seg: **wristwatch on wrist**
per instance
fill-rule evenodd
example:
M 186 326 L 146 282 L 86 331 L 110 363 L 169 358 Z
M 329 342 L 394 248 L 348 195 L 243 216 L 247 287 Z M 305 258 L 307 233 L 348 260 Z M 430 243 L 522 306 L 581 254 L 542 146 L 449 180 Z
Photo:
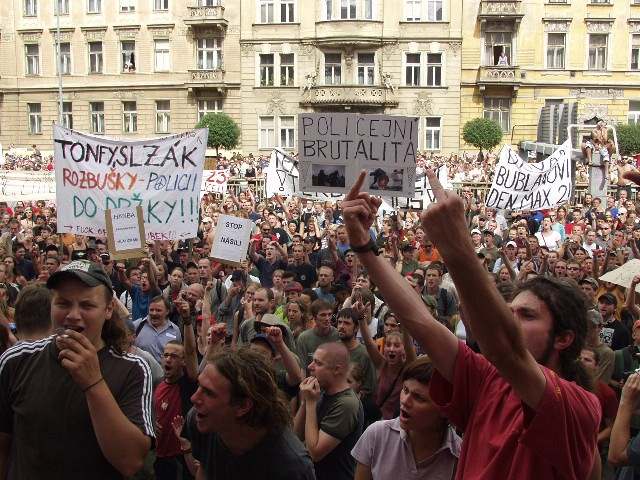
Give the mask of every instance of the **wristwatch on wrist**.
M 357 253 L 365 253 L 369 251 L 371 251 L 377 256 L 379 255 L 379 251 L 377 246 L 373 239 L 369 239 L 368 243 L 362 246 L 358 246 L 350 245 L 351 250 Z

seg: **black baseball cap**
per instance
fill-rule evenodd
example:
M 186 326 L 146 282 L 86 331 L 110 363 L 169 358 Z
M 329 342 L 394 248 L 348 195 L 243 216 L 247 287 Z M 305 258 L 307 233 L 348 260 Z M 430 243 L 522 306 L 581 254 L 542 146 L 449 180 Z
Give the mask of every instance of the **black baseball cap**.
M 617 305 L 617 300 L 615 296 L 611 293 L 605 293 L 599 296 L 598 299 L 599 302 L 607 303 L 611 305 Z
M 103 285 L 113 291 L 111 280 L 104 270 L 99 264 L 86 260 L 74 260 L 50 276 L 47 282 L 47 287 L 54 290 L 64 279 L 74 278 L 79 280 L 86 285 L 90 287 L 94 287 Z

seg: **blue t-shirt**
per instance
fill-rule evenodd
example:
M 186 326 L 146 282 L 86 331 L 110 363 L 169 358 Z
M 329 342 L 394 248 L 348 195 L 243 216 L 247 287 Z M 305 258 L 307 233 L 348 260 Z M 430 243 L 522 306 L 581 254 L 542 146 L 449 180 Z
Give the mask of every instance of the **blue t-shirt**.
M 132 303 L 132 319 L 135 320 L 148 316 L 149 304 L 151 299 L 161 294 L 160 289 L 151 289 L 145 293 L 139 285 L 132 285 L 130 292 Z

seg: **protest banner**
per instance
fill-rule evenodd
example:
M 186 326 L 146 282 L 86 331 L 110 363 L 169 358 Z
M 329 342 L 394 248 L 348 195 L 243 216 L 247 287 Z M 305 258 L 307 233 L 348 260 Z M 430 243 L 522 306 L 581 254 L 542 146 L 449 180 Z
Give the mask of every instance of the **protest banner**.
M 499 160 L 497 164 L 491 188 L 487 196 L 485 203 L 488 208 L 512 210 L 537 210 L 551 208 L 561 205 L 569 201 L 572 192 L 571 175 L 571 151 L 569 141 L 567 141 L 542 162 L 529 163 L 521 158 L 506 144 L 501 151 Z
M 56 200 L 58 208 L 58 233 L 70 233 L 95 236 L 106 235 L 104 210 L 138 206 L 142 207 L 147 240 L 169 240 L 193 238 L 197 233 L 201 182 L 208 130 L 201 129 L 160 138 L 134 141 L 120 140 L 85 134 L 54 125 L 54 146 L 56 193 Z
M 145 235 L 142 206 L 125 208 L 111 209 L 105 210 L 105 219 L 109 249 L 112 259 L 118 260 L 132 258 L 141 258 L 147 256 L 145 249 Z
M 347 179 L 355 179 L 362 169 L 367 170 L 369 177 L 362 190 L 373 194 L 397 197 L 413 195 L 416 169 L 416 150 L 418 143 L 418 117 L 411 117 L 380 115 L 364 115 L 352 113 L 306 113 L 298 115 L 299 188 L 303 191 L 318 192 L 347 193 L 350 187 L 347 183 Z
M 264 170 L 266 195 L 268 199 L 277 194 L 281 196 L 292 196 L 299 193 L 297 161 L 281 149 L 277 148 L 272 151 L 269 164 Z
M 230 169 L 224 170 L 203 170 L 203 173 L 201 189 L 201 197 L 207 193 L 218 193 L 223 195 L 227 193 L 227 186 L 228 180 L 231 178 Z
M 640 275 L 640 259 L 632 259 L 622 265 L 614 270 L 610 271 L 599 277 L 600 281 L 608 282 L 627 288 L 629 287 L 634 276 Z M 640 293 L 640 284 L 636 288 L 636 292 Z
M 250 237 L 254 224 L 250 219 L 241 218 L 228 215 L 220 215 L 217 223 L 211 250 L 210 257 L 222 263 L 234 265 L 239 265 L 242 260 L 246 258 Z
M 56 198 L 56 186 L 54 172 L 44 171 L 0 171 L 0 201 L 23 201 L 52 200 Z

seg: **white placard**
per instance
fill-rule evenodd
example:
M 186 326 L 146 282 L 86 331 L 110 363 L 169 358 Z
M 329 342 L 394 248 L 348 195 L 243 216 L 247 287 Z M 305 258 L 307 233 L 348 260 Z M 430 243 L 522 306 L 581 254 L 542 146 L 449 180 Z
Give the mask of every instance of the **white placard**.
M 373 194 L 396 197 L 413 195 L 416 169 L 416 151 L 418 143 L 418 117 L 411 117 L 380 115 L 366 115 L 347 113 L 306 113 L 298 115 L 298 144 L 299 162 L 298 166 L 300 190 L 314 192 L 348 193 L 353 178 L 354 180 L 363 168 L 368 174 L 363 190 Z
M 110 211 L 113 228 L 114 244 L 113 246 L 116 251 L 126 250 L 136 248 L 143 248 L 143 239 L 139 236 L 138 218 L 136 208 L 131 208 L 114 209 Z
M 550 156 L 541 162 L 529 163 L 522 159 L 507 145 L 503 146 L 495 172 L 491 188 L 487 196 L 485 203 L 488 208 L 511 210 L 536 210 L 552 208 L 563 204 L 569 201 L 572 192 L 571 175 L 571 152 L 569 139 Z
M 621 266 L 600 276 L 599 280 L 615 284 L 628 289 L 634 276 L 640 275 L 640 260 L 636 259 L 632 259 Z M 640 284 L 636 288 L 636 292 L 640 293 Z
M 49 171 L 17 171 L 8 170 L 6 171 L 0 171 L 0 198 L 3 201 L 23 201 L 52 200 L 56 198 L 56 186 L 54 173 Z
M 250 219 L 235 217 L 227 215 L 220 215 L 218 221 L 216 228 L 210 256 L 211 257 L 222 262 L 237 265 L 246 258 L 249 245 L 249 241 L 254 224 Z
M 56 201 L 58 209 L 58 233 L 70 233 L 97 236 L 105 235 L 105 210 L 142 206 L 147 241 L 195 238 L 197 233 L 202 175 L 208 132 L 206 128 L 160 138 L 131 141 L 119 140 L 77 132 L 54 124 L 54 147 L 56 190 Z
M 231 178 L 230 169 L 224 170 L 203 170 L 203 173 L 201 189 L 201 196 L 207 193 L 213 193 L 226 194 L 228 180 Z

